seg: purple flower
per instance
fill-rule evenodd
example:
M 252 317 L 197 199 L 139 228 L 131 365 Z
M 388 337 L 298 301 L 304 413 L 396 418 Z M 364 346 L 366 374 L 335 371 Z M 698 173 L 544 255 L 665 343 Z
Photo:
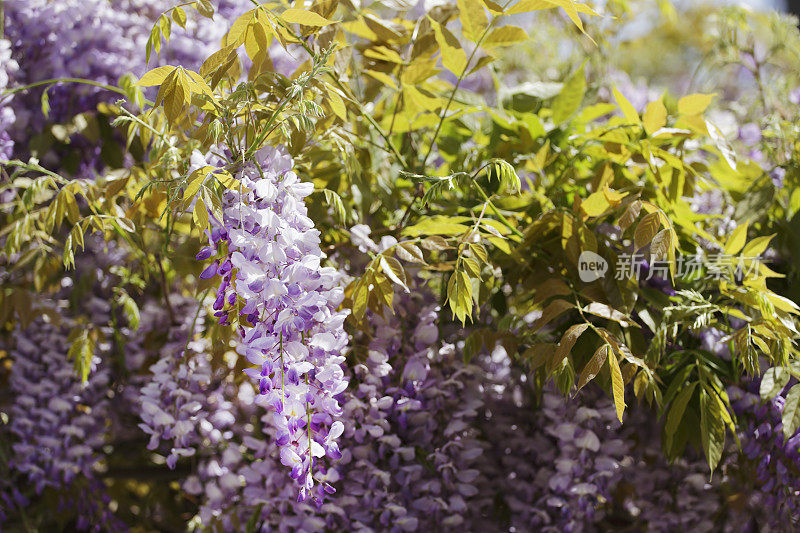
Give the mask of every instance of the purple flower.
M 344 296 L 338 273 L 332 267 L 322 267 L 319 233 L 308 218 L 304 200 L 313 190 L 313 185 L 300 181 L 293 169 L 293 160 L 280 149 L 264 148 L 236 174 L 247 193 L 230 190 L 226 193 L 223 220 L 215 220 L 209 245 L 197 257 L 211 257 L 210 249 L 225 239 L 227 254 L 217 269 L 217 262 L 208 265 L 200 277 L 205 279 L 220 275 L 221 283 L 214 306 L 221 321 L 226 321 L 230 310 L 235 309 L 240 319 L 241 344 L 236 350 L 253 364 L 262 366 L 257 378 L 259 394 L 264 404 L 275 408 L 273 422 L 280 431 L 281 462 L 291 468 L 291 477 L 298 482 L 301 502 L 307 498 L 315 486 L 313 470 L 325 453 L 322 443 L 334 450 L 330 427 L 342 411 L 336 398 L 347 386 L 342 366 L 347 337 L 342 326 L 347 313 L 336 311 Z M 321 413 L 327 414 L 326 422 L 311 425 L 311 417 Z M 313 493 L 321 499 L 324 492 L 321 485 Z

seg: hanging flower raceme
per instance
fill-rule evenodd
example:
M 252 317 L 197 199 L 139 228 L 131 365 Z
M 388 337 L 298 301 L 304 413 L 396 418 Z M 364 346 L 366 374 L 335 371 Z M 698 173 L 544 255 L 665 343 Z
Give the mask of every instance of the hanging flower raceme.
M 223 220 L 213 220 L 209 247 L 200 251 L 197 258 L 203 260 L 222 254 L 202 272 L 201 278 L 221 277 L 214 306 L 215 315 L 223 325 L 237 321 L 241 340 L 238 352 L 257 367 L 245 371 L 258 383 L 259 401 L 272 408 L 282 463 L 291 469 L 291 476 L 300 486 L 298 499 L 303 502 L 312 492 L 316 500 L 334 489 L 326 482 L 315 483 L 314 466 L 324 455 L 336 460 L 340 454 L 336 442 L 344 427 L 337 419 L 342 411 L 336 398 L 347 386 L 342 367 L 345 358 L 340 354 L 348 341 L 342 325 L 347 313 L 337 310 L 344 296 L 335 268 L 321 266 L 322 258 L 319 234 L 308 217 L 304 200 L 313 190 L 313 184 L 301 182 L 294 171 L 292 159 L 281 150 L 269 147 L 256 152 L 255 160 L 244 165 L 237 175 L 242 190 L 231 189 L 225 192 Z
M 139 391 L 138 405 L 142 422 L 138 425 L 150 438 L 147 449 L 156 450 L 163 439 L 171 444 L 165 463 L 174 469 L 179 457 L 193 457 L 201 443 L 201 439 L 221 416 L 226 421 L 224 409 L 218 414 L 219 405 L 209 405 L 208 398 L 211 393 L 212 370 L 208 353 L 209 344 L 202 339 L 194 341 L 192 327 L 202 327 L 201 319 L 196 320 L 187 299 L 172 297 L 176 309 L 181 311 L 182 323 L 173 325 L 169 330 L 166 344 L 160 349 L 161 357 L 150 369 L 152 377 Z M 218 430 L 215 439 L 219 441 L 222 437 Z

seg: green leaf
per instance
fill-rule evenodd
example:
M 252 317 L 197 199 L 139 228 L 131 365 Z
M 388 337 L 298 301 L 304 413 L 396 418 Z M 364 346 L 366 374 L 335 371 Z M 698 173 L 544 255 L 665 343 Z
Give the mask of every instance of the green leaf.
M 614 321 L 625 327 L 629 327 L 635 324 L 632 318 L 625 314 L 613 308 L 606 304 L 599 302 L 592 302 L 584 307 L 582 311 Z
M 246 524 L 245 533 L 255 533 L 257 530 L 257 526 L 259 525 L 263 507 L 264 507 L 264 503 L 260 503 L 255 509 Z
M 580 390 L 599 373 L 607 358 L 611 349 L 610 344 L 604 344 L 599 348 L 597 349 L 590 360 L 585 365 L 579 377 L 577 385 L 577 390 Z
M 584 67 L 582 66 L 567 79 L 558 96 L 554 99 L 552 108 L 553 114 L 553 120 L 555 124 L 561 124 L 575 113 L 579 108 L 585 95 L 586 87 Z
M 770 400 L 776 396 L 789 382 L 791 375 L 790 371 L 783 367 L 774 367 L 767 370 L 762 377 L 759 392 L 762 399 L 766 400 Z
M 696 381 L 687 387 L 680 390 L 678 394 L 672 402 L 666 419 L 665 428 L 665 433 L 669 439 L 674 435 L 677 430 L 679 425 L 683 419 L 684 412 L 691 398 L 698 383 Z
M 519 192 L 521 188 L 521 181 L 512 165 L 506 161 L 501 159 L 497 159 L 492 162 L 491 169 L 493 170 L 494 176 L 499 179 L 501 186 L 501 190 L 506 191 L 506 190 L 513 194 Z
M 634 249 L 638 250 L 650 243 L 658 232 L 660 225 L 659 217 L 657 211 L 646 215 L 642 219 L 637 226 L 634 233 Z
M 558 356 L 553 357 L 555 346 L 549 343 L 539 343 L 541 344 L 536 344 L 527 349 L 521 356 L 522 359 L 526 361 L 530 369 L 534 370 L 540 367 L 550 360 L 558 361 Z
M 136 330 L 139 328 L 140 316 L 139 308 L 135 301 L 130 296 L 127 292 L 123 292 L 120 297 L 121 306 L 129 325 L 132 330 Z
M 553 301 L 545 307 L 540 317 L 531 324 L 530 329 L 531 332 L 536 332 L 557 317 L 568 310 L 573 309 L 575 305 L 563 299 L 558 299 Z
M 173 9 L 172 14 L 172 18 L 180 27 L 185 29 L 185 25 L 187 19 L 185 11 L 179 6 Z
M 336 217 L 340 223 L 344 224 L 347 220 L 347 213 L 342 199 L 338 193 L 329 189 L 322 189 L 327 203 L 333 210 Z
M 584 323 L 571 326 L 563 335 L 555 351 L 550 367 L 553 368 L 560 364 L 562 360 L 569 356 L 570 353 L 576 342 L 582 333 L 589 327 L 589 323 Z
M 288 23 L 296 23 L 309 26 L 323 27 L 335 23 L 335 21 L 330 20 L 316 13 L 310 11 L 291 8 L 284 11 L 280 16 L 282 20 Z
M 782 417 L 783 430 L 785 439 L 789 439 L 800 427 L 800 384 L 795 384 L 789 391 L 786 396 Z
M 396 255 L 406 261 L 413 263 L 424 264 L 425 262 L 423 253 L 415 244 L 408 242 L 400 242 L 395 248 Z
M 42 92 L 41 99 L 41 109 L 43 114 L 45 118 L 49 118 L 50 108 L 51 110 L 49 99 L 49 95 L 48 91 L 50 87 L 48 87 Z
M 95 346 L 93 341 L 90 337 L 88 328 L 78 327 L 71 331 L 69 338 L 73 341 L 68 350 L 67 357 L 72 360 L 75 370 L 82 382 L 86 382 L 90 373 L 92 360 Z
M 381 255 L 379 261 L 382 272 L 391 280 L 402 287 L 406 292 L 410 292 L 410 291 L 406 284 L 406 277 L 405 272 L 401 264 L 394 258 Z
M 701 388 L 700 397 L 700 411 L 701 416 L 700 427 L 702 444 L 710 468 L 712 472 L 718 464 L 722 456 L 725 440 L 725 428 L 720 411 L 720 407 L 719 403 L 715 398 L 711 398 L 705 390 Z

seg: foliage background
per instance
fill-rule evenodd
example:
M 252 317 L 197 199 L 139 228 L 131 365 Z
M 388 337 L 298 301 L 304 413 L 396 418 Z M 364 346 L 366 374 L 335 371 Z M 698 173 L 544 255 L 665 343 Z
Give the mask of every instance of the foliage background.
M 668 530 L 680 526 L 701 530 L 789 528 L 797 523 L 799 403 L 796 335 L 797 179 L 798 36 L 795 19 L 732 7 L 613 1 L 594 8 L 569 1 L 478 2 L 432 5 L 316 3 L 307 9 L 247 2 L 189 2 L 161 13 L 144 2 L 85 2 L 81 17 L 53 6 L 7 0 L 4 5 L 3 149 L 3 408 L 4 513 L 9 529 L 89 528 L 265 530 L 420 529 L 432 527 Z M 315 186 L 305 205 L 344 290 L 349 342 L 341 462 L 320 458 L 316 486 L 331 482 L 338 492 L 323 503 L 296 503 L 297 489 L 278 459 L 270 408 L 255 400 L 238 326 L 251 323 L 234 311 L 220 325 L 212 294 L 220 284 L 199 252 L 259 147 L 284 144 L 301 179 Z M 576 258 L 587 249 L 614 263 L 625 252 L 671 263 L 667 279 L 579 280 Z M 679 275 L 677 259 L 695 254 L 736 256 L 756 275 L 715 280 L 706 266 L 692 276 Z M 161 428 L 144 406 L 149 402 L 164 413 L 182 409 L 187 397 L 199 405 L 180 427 L 178 414 Z M 45 58 L 31 51 L 63 34 L 82 42 Z

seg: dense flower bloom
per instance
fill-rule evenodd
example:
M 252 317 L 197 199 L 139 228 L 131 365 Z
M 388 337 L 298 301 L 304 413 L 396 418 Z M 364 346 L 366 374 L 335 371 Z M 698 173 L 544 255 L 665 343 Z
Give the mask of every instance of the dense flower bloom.
M 142 421 L 140 427 L 150 438 L 147 448 L 155 451 L 163 440 L 170 443 L 166 461 L 169 468 L 174 468 L 179 458 L 193 456 L 200 443 L 197 428 L 206 426 L 208 419 L 217 414 L 208 406 L 208 389 L 213 376 L 208 353 L 208 345 L 201 340 L 193 341 L 191 327 L 194 322 L 194 314 L 185 300 L 177 309 L 188 311 L 181 314 L 182 323 L 173 325 L 167 332 L 167 341 L 159 350 L 161 357 L 150 369 L 151 377 L 141 389 L 138 405 Z
M 584 531 L 592 529 L 592 524 L 601 520 L 605 514 L 605 504 L 610 498 L 612 490 L 621 477 L 621 465 L 631 446 L 617 435 L 619 426 L 613 405 L 608 398 L 598 396 L 596 391 L 585 391 L 579 400 L 564 399 L 557 391 L 549 390 L 543 394 L 538 408 L 530 404 L 532 391 L 508 389 L 488 404 L 488 415 L 482 422 L 484 433 L 491 447 L 482 459 L 484 485 L 479 488 L 487 511 L 491 514 L 499 501 L 506 517 L 488 516 L 490 524 L 499 518 L 518 531 Z
M 9 159 L 13 151 L 14 144 L 9 134 L 10 129 L 15 120 L 15 113 L 11 103 L 12 99 L 11 96 L 3 96 L 0 102 L 0 159 Z M 4 39 L 0 39 L 0 95 L 9 88 L 16 72 L 18 68 L 17 62 L 11 57 L 11 49 L 10 42 Z
M 731 398 L 734 411 L 739 421 L 739 436 L 742 447 L 741 453 L 732 453 L 730 460 L 730 474 L 732 482 L 742 495 L 743 519 L 754 529 L 767 526 L 780 530 L 796 529 L 800 523 L 800 431 L 796 433 L 787 440 L 784 436 L 781 418 L 789 386 L 771 400 L 763 400 L 758 396 L 759 380 L 754 380 L 743 387 L 730 387 L 728 392 Z
M 32 488 L 31 497 L 38 497 L 47 489 L 56 490 L 60 508 L 76 507 L 82 510 L 75 527 L 86 530 L 91 525 L 95 531 L 119 527 L 107 509 L 108 499 L 98 473 L 103 457 L 102 447 L 106 437 L 106 418 L 109 408 L 107 394 L 110 377 L 108 369 L 97 355 L 92 358 L 93 369 L 86 383 L 82 383 L 68 357 L 67 324 L 57 325 L 39 318 L 24 330 L 17 330 L 16 344 L 11 353 L 14 359 L 9 380 L 14 399 L 8 410 L 10 420 L 8 428 L 12 440 L 11 449 L 13 453 L 9 463 L 11 471 L 25 480 L 25 485 L 14 488 L 11 494 L 4 493 L 1 498 L 9 510 L 27 505 L 29 499 L 20 497 L 19 489 Z
M 131 73 L 140 76 L 148 70 L 144 52 L 151 29 L 165 7 L 145 0 L 6 0 L 4 4 L 6 38 L 10 41 L 10 48 L 0 40 L 0 70 L 14 71 L 19 62 L 19 70 L 14 77 L 15 85 L 25 85 L 56 78 L 84 78 L 100 84 L 116 85 L 124 74 Z M 169 42 L 165 42 L 160 59 L 151 58 L 151 67 L 158 63 L 180 64 L 196 70 L 204 59 L 211 53 L 234 19 L 253 5 L 248 0 L 223 0 L 214 3 L 218 8 L 214 21 L 199 16 L 193 9 L 187 10 L 186 30 L 175 26 Z M 99 102 L 117 100 L 119 95 L 94 86 L 60 82 L 48 90 L 50 113 L 49 120 L 57 123 L 68 120 L 78 113 L 94 110 Z M 16 117 L 6 117 L 0 112 L 0 138 L 0 155 L 6 133 L 23 147 L 33 132 L 40 132 L 47 121 L 41 111 L 40 100 L 43 88 L 22 92 L 17 98 Z M 98 157 L 99 145 L 91 149 L 94 157 Z M 0 72 L 0 92 L 2 92 L 4 75 Z M 53 165 L 60 165 L 55 159 Z
M 396 294 L 395 314 L 387 309 L 383 316 L 370 315 L 370 331 L 364 339 L 367 343 L 353 372 L 358 385 L 349 389 L 345 405 L 344 457 L 336 467 L 341 477 L 342 495 L 333 501 L 339 527 L 351 530 L 385 529 L 395 531 L 409 531 L 466 526 L 470 512 L 468 503 L 478 492 L 476 485 L 480 473 L 475 467 L 483 449 L 473 426 L 484 401 L 477 378 L 479 368 L 462 362 L 453 344 L 439 345 L 438 317 L 439 309 L 430 293 L 417 285 L 412 293 Z
M 254 161 L 247 163 L 236 176 L 244 189 L 226 191 L 223 220 L 214 220 L 209 245 L 223 256 L 206 267 L 200 278 L 221 277 L 214 306 L 216 317 L 224 324 L 237 320 L 241 339 L 238 352 L 258 368 L 245 370 L 258 384 L 259 393 L 273 409 L 272 422 L 279 432 L 275 441 L 280 448 L 280 458 L 300 487 L 298 499 L 303 500 L 312 495 L 320 501 L 331 485 L 315 477 L 314 468 L 321 457 L 336 459 L 341 455 L 336 442 L 342 431 L 341 408 L 336 398 L 347 386 L 342 367 L 344 359 L 341 353 L 348 341 L 342 325 L 347 313 L 336 311 L 344 296 L 336 269 L 323 266 L 319 234 L 308 217 L 303 199 L 313 191 L 313 185 L 299 180 L 290 157 L 277 148 L 264 148 L 257 153 Z M 208 257 L 208 250 L 202 250 L 198 257 Z

